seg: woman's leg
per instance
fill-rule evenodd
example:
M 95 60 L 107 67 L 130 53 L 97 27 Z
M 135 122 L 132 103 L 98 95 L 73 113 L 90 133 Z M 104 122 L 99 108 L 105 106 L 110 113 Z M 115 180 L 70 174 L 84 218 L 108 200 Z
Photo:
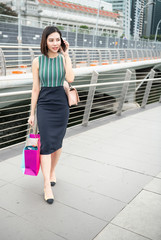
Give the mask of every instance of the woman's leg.
M 62 148 L 59 149 L 51 154 L 51 162 L 50 177 L 50 181 L 53 182 L 53 181 L 56 182 L 55 169 L 56 166 L 60 157 L 62 150 Z
M 51 156 L 50 154 L 48 155 L 41 155 L 41 167 L 44 179 L 44 189 L 45 195 L 47 199 L 53 198 L 53 195 L 50 183 L 50 179 L 51 163 Z

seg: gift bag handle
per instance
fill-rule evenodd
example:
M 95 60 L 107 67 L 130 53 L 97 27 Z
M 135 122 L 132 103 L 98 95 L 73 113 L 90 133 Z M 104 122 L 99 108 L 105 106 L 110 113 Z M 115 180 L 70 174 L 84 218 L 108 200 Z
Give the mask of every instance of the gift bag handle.
M 35 133 L 34 133 L 34 129 L 30 124 L 29 127 L 29 131 L 27 135 L 26 141 L 28 137 L 29 138 L 31 130 L 32 129 L 33 130 L 33 134 L 35 134 L 36 134 L 36 130 L 35 129 Z M 33 137 L 36 138 L 36 136 Z
M 32 128 L 33 134 L 38 134 L 38 128 L 36 127 L 35 129 L 34 127 L 30 125 L 29 130 L 29 134 L 30 134 Z
M 29 127 L 29 131 L 28 135 L 30 135 L 31 131 L 31 129 L 32 129 L 34 133 L 34 130 L 32 126 Z

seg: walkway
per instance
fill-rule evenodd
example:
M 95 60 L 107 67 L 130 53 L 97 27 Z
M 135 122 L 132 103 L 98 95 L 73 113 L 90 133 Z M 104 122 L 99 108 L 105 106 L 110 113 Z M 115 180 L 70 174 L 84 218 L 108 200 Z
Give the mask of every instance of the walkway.
M 20 240 L 64 240 L 145 240 L 149 239 L 156 240 L 161 240 L 161 124 L 161 105 L 158 105 L 147 110 L 143 110 L 138 113 L 129 115 L 123 114 L 124 117 L 117 117 L 111 121 L 106 119 L 90 124 L 87 128 L 83 127 L 78 127 L 68 131 L 64 143 L 63 153 L 56 169 L 57 179 L 57 184 L 53 189 L 55 197 L 55 201 L 53 205 L 48 205 L 43 199 L 43 180 L 41 172 L 38 177 L 24 176 L 20 170 L 22 145 L 18 147 L 14 147 L 8 150 L 0 150 L 0 156 L 1 160 L 0 165 L 0 232 L 1 240 L 9 240 L 13 239 Z

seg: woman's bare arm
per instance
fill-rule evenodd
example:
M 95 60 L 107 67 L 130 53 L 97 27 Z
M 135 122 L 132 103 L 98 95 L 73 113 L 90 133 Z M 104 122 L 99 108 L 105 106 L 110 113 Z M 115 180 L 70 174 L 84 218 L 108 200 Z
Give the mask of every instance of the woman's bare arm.
M 74 73 L 72 67 L 71 59 L 70 59 L 69 55 L 64 55 L 66 56 L 63 56 L 64 65 L 66 73 L 65 77 L 68 82 L 72 83 L 74 80 Z
M 38 96 L 39 96 L 40 88 L 39 71 L 39 63 L 38 58 L 36 58 L 33 60 L 32 67 L 33 79 L 33 83 L 31 99 L 31 111 L 30 116 L 28 122 L 32 127 L 34 124 L 34 120 L 35 110 L 37 102 Z
M 39 73 L 39 66 L 38 57 L 34 59 L 32 65 L 33 81 L 32 93 L 31 100 L 31 113 L 32 117 L 34 115 L 37 102 L 38 96 L 39 96 L 40 88 Z
M 64 39 L 65 46 L 66 44 L 66 48 L 65 53 L 62 48 L 61 46 L 61 50 L 63 58 L 64 66 L 66 73 L 65 77 L 68 82 L 72 83 L 74 80 L 74 72 L 72 68 L 72 64 L 71 60 L 69 56 L 69 43 L 65 40 Z

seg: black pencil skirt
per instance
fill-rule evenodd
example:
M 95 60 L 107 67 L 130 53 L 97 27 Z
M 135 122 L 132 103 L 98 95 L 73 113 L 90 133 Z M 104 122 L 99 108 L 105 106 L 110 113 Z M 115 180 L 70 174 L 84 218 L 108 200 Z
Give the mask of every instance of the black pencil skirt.
M 63 86 L 60 86 L 56 87 L 43 87 L 41 88 L 37 103 L 37 119 L 40 136 L 41 146 L 40 150 L 40 154 L 44 155 L 53 153 L 57 150 L 62 147 L 63 138 L 64 138 L 66 131 L 69 115 L 69 109 L 68 100 Z

